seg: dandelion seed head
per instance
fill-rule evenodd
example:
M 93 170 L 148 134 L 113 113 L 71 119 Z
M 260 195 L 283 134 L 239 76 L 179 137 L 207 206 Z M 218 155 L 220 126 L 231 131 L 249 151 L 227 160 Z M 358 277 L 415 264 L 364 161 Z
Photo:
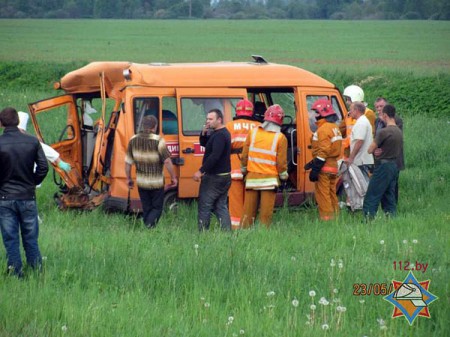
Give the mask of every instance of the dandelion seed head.
M 346 307 L 342 306 L 337 306 L 336 311 L 341 312 L 345 312 L 346 311 Z
M 331 259 L 330 264 L 331 267 L 335 267 L 336 263 L 334 259 Z
M 384 240 L 380 240 L 379 244 L 380 243 L 382 245 L 384 245 L 385 241 Z
M 316 305 L 312 304 L 311 303 L 310 308 L 313 312 L 314 311 L 316 310 Z
M 268 293 L 267 291 L 267 296 L 270 297 L 271 297 L 275 296 L 275 292 L 273 291 L 269 291 Z
M 240 335 L 244 335 L 245 333 L 244 329 L 241 329 L 239 332 Z
M 329 325 L 325 323 L 321 326 L 323 330 L 328 330 L 329 329 Z
M 338 293 L 338 289 L 334 288 L 336 289 L 333 289 L 333 293 L 336 294 Z
M 330 303 L 328 301 L 325 297 L 321 297 L 320 301 L 319 299 L 319 304 L 326 306 Z
M 63 325 L 61 328 L 62 331 L 65 332 L 68 330 L 68 329 L 67 325 Z
M 291 256 L 291 261 L 296 261 L 296 257 L 295 256 Z
M 299 303 L 300 302 L 296 299 L 294 299 L 292 300 L 292 304 L 294 307 L 298 307 Z
M 228 319 L 229 322 L 233 322 L 234 321 L 234 317 L 233 316 L 229 316 Z
M 413 239 L 412 242 L 413 244 L 417 244 L 418 242 L 418 240 L 417 239 Z
M 199 245 L 198 244 L 194 244 L 194 248 L 196 251 L 199 247 Z
M 309 296 L 311 297 L 315 297 L 316 296 L 316 292 L 314 290 L 310 290 L 312 291 L 309 291 Z
M 406 239 L 402 241 L 404 243 L 402 244 L 407 244 L 408 242 Z
M 47 260 L 47 256 L 42 256 L 42 260 L 45 261 Z
M 210 303 L 209 302 L 205 302 L 204 305 L 205 308 L 209 308 L 210 307 Z
M 380 325 L 381 326 L 385 325 L 385 321 L 381 318 L 378 318 L 377 321 Z
M 359 303 L 363 304 L 366 302 L 364 301 L 366 300 L 362 299 L 358 301 L 360 302 Z

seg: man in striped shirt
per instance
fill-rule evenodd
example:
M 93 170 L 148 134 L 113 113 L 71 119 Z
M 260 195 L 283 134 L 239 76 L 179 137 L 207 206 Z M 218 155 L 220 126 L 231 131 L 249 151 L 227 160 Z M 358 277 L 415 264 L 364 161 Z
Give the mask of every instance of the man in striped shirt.
M 155 133 L 158 126 L 158 120 L 152 115 L 143 117 L 142 124 L 142 131 L 137 134 L 130 139 L 125 160 L 125 169 L 129 188 L 133 187 L 134 183 L 131 177 L 131 166 L 136 164 L 136 179 L 143 210 L 143 220 L 145 225 L 149 228 L 155 227 L 163 211 L 164 193 L 164 183 L 163 166 L 165 166 L 170 174 L 173 185 L 177 185 L 178 181 L 170 157 L 170 153 L 163 138 Z

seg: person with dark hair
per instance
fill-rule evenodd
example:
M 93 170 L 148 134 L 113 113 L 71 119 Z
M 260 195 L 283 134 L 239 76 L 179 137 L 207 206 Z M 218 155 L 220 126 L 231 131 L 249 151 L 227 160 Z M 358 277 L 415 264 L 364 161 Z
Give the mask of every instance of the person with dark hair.
M 16 109 L 9 107 L 0 111 L 0 127 L 4 127 L 4 133 L 0 137 L 0 161 L 2 166 L 9 163 L 9 169 L 1 168 L 7 172 L 7 176 L 0 179 L 0 227 L 6 252 L 8 273 L 19 277 L 23 277 L 22 262 L 20 248 L 20 236 L 21 236 L 28 266 L 36 270 L 41 270 L 42 259 L 38 243 L 39 225 L 35 191 L 37 186 L 43 181 L 48 172 L 48 164 L 42 148 L 37 138 L 28 134 L 21 132 L 18 127 L 19 123 L 19 117 Z
M 382 129 L 386 127 L 384 121 L 380 118 L 380 114 L 385 105 L 390 103 L 383 97 L 378 97 L 375 102 L 374 106 L 378 114 L 378 116 L 375 122 L 375 135 L 379 133 Z M 397 176 L 395 188 L 395 194 L 397 205 L 399 198 L 399 175 L 401 171 L 405 169 L 405 163 L 403 145 L 400 150 L 400 154 L 397 158 L 396 162 L 399 172 Z M 403 120 L 396 112 L 395 117 L 395 123 L 403 133 Z M 381 149 L 377 149 L 373 152 L 375 157 L 381 155 Z
M 136 179 L 140 198 L 143 210 L 143 220 L 146 227 L 150 228 L 154 228 L 159 220 L 163 211 L 164 197 L 164 182 L 163 167 L 165 166 L 171 177 L 172 184 L 176 186 L 178 182 L 170 156 L 170 153 L 163 138 L 156 134 L 158 126 L 158 120 L 153 115 L 149 115 L 142 118 L 142 131 L 129 140 L 125 162 L 125 171 L 129 188 L 133 188 L 134 183 L 131 177 L 131 166 L 136 164 Z
M 375 168 L 370 180 L 367 192 L 364 199 L 363 212 L 367 219 L 375 218 L 380 202 L 383 210 L 387 215 L 396 216 L 395 186 L 398 174 L 398 168 L 396 162 L 403 145 L 403 136 L 401 131 L 395 122 L 395 115 L 396 111 L 394 106 L 388 104 L 384 106 L 380 116 L 386 126 L 376 136 L 374 141 L 368 149 L 368 153 L 372 153 L 379 148 L 381 149 L 380 155 L 375 158 Z
M 199 231 L 208 230 L 210 226 L 211 213 L 215 214 L 223 230 L 231 230 L 231 221 L 227 203 L 229 189 L 231 185 L 231 163 L 230 159 L 231 151 L 231 136 L 224 124 L 224 118 L 222 112 L 218 109 L 213 109 L 208 112 L 206 122 L 206 128 L 212 130 L 211 134 L 202 132 L 199 139 L 200 145 L 205 147 L 205 151 L 201 167 L 193 176 L 194 181 L 200 182 L 198 202 L 198 225 Z
M 316 111 L 316 123 L 318 127 L 312 137 L 311 143 L 313 160 L 306 165 L 304 169 L 311 169 L 309 176 L 310 181 L 315 183 L 315 196 L 318 206 L 320 219 L 326 221 L 333 220 L 335 216 L 339 211 L 338 201 L 336 193 L 336 187 L 338 171 L 338 159 L 341 154 L 342 140 L 342 136 L 336 123 L 338 117 L 335 112 L 331 103 L 328 99 L 324 98 L 314 102 L 312 106 L 312 110 Z

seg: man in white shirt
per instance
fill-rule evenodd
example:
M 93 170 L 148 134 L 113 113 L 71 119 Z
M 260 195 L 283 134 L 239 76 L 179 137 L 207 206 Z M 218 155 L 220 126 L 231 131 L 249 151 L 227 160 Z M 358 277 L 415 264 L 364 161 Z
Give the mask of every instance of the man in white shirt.
M 352 129 L 350 140 L 351 140 L 350 147 L 350 155 L 348 159 L 348 163 L 357 165 L 368 180 L 369 174 L 374 163 L 373 155 L 368 153 L 368 149 L 373 141 L 373 133 L 371 123 L 365 115 L 366 106 L 361 102 L 353 102 L 350 107 L 349 115 L 356 120 L 356 122 Z

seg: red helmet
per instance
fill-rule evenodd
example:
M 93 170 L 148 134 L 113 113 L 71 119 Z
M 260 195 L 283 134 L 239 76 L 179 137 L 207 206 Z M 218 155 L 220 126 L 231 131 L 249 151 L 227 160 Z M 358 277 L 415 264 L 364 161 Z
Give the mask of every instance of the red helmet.
M 277 104 L 274 104 L 267 109 L 264 115 L 264 121 L 268 121 L 273 122 L 281 126 L 283 122 L 283 119 L 285 115 L 283 110 L 281 106 Z
M 253 105 L 249 100 L 245 99 L 243 99 L 238 102 L 236 106 L 236 116 L 240 116 L 239 117 L 243 116 L 252 117 L 253 115 Z
M 316 111 L 321 117 L 326 117 L 331 115 L 336 114 L 332 106 L 331 102 L 327 99 L 323 98 L 324 99 L 319 99 L 314 102 L 311 109 Z

